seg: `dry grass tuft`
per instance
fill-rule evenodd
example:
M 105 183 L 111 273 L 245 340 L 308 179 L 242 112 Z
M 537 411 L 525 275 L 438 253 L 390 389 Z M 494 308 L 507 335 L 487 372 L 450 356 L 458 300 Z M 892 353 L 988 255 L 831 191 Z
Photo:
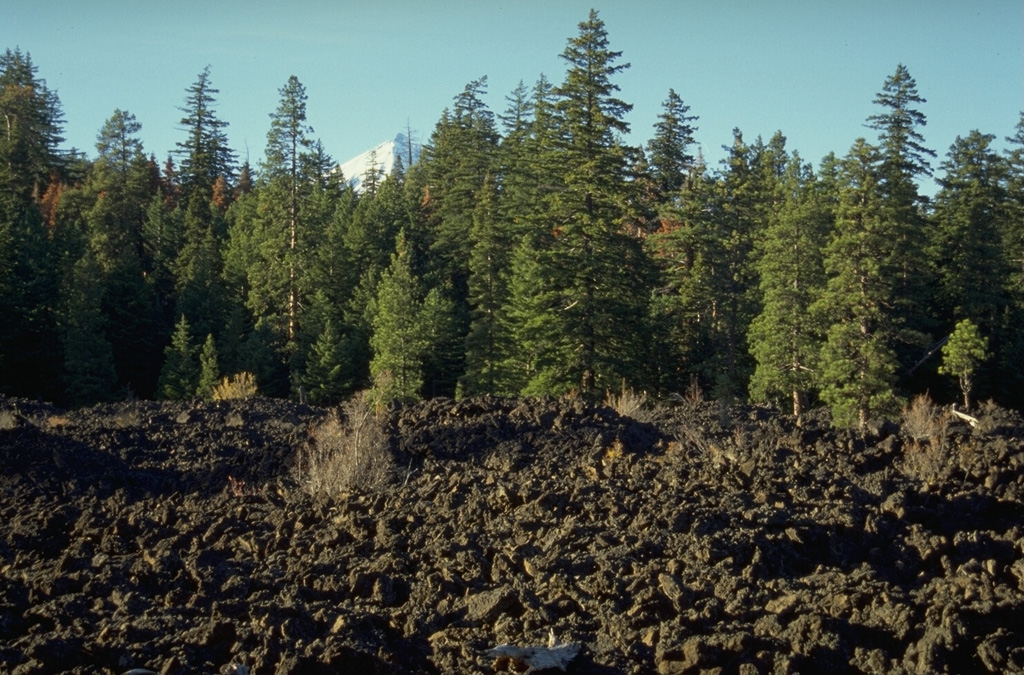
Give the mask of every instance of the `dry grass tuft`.
M 948 447 L 948 429 L 951 416 L 935 405 L 927 394 L 920 394 L 902 412 L 902 428 L 908 442 L 904 445 L 903 470 L 908 476 L 927 482 L 936 480 L 949 470 L 952 458 Z
M 341 405 L 341 414 L 334 413 L 324 422 L 312 430 L 310 442 L 302 449 L 296 468 L 298 481 L 310 495 L 324 494 L 332 495 L 354 489 L 371 490 L 384 486 L 392 475 L 394 461 L 388 446 L 388 440 L 379 417 L 375 412 L 369 395 L 363 392 Z
M 642 392 L 638 393 L 631 389 L 627 388 L 623 379 L 621 392 L 618 395 L 610 391 L 606 392 L 605 405 L 616 410 L 620 416 L 630 417 L 637 420 L 642 414 L 647 401 L 647 392 Z
M 45 418 L 43 425 L 48 429 L 60 429 L 71 425 L 71 419 L 64 415 L 54 415 Z
M 937 437 L 944 431 L 944 427 L 948 424 L 948 419 L 932 401 L 928 394 L 922 394 L 915 397 L 908 406 L 902 410 L 902 428 L 906 436 L 915 443 L 930 442 Z
M 248 372 L 242 372 L 233 376 L 223 378 L 220 383 L 215 386 L 212 391 L 212 398 L 216 400 L 245 399 L 253 397 L 257 395 L 258 391 L 253 374 Z
M 2 410 L 0 413 L 0 430 L 9 430 L 17 428 L 19 424 L 17 416 L 12 410 Z
M 101 423 L 108 428 L 119 429 L 127 429 L 136 427 L 140 425 L 142 421 L 142 416 L 140 411 L 136 407 L 131 406 L 103 418 Z

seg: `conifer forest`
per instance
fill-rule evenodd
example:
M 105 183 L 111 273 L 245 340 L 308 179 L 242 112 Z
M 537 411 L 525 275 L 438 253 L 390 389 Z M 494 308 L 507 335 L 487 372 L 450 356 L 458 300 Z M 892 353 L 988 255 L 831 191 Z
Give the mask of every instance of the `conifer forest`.
M 357 193 L 306 122 L 306 89 L 294 75 L 279 88 L 280 105 L 269 113 L 263 160 L 251 167 L 228 144 L 211 67 L 202 71 L 182 95 L 181 140 L 166 159 L 159 159 L 139 141 L 140 125 L 129 110 L 113 109 L 89 154 L 63 149 L 61 103 L 25 50 L 7 48 L 0 62 L 0 393 L 74 407 L 128 398 L 185 399 L 208 396 L 224 377 L 251 373 L 260 394 L 332 405 L 368 388 L 378 400 L 575 394 L 597 398 L 625 388 L 663 398 L 676 396 L 765 403 L 796 414 L 825 405 L 838 425 L 854 426 L 897 412 L 918 393 L 969 408 L 982 399 L 1024 409 L 1024 112 L 1002 152 L 994 149 L 995 134 L 967 129 L 947 150 L 929 148 L 917 83 L 902 64 L 880 83 L 863 139 L 823 158 L 803 158 L 780 131 L 768 139 L 746 137 L 736 128 L 720 166 L 706 166 L 695 142 L 700 105 L 669 89 L 646 145 L 633 148 L 622 141 L 631 104 L 620 99 L 615 77 L 628 66 L 594 11 L 564 46 L 560 82 L 542 77 L 507 94 L 505 110 L 488 110 L 486 76 L 465 85 L 430 131 L 421 156 L 386 175 L 371 168 Z M 919 183 L 931 176 L 938 186 L 934 196 L 921 195 Z

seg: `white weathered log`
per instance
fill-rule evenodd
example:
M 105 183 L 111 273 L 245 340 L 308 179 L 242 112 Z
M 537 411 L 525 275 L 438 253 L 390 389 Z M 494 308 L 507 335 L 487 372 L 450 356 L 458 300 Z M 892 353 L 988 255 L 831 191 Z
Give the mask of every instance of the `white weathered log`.
M 487 655 L 495 659 L 502 658 L 510 659 L 520 666 L 529 666 L 523 675 L 528 675 L 536 670 L 558 668 L 564 672 L 569 662 L 577 656 L 581 648 L 579 644 L 574 643 L 558 644 L 553 630 L 549 634 L 548 646 L 517 647 L 510 645 L 501 645 L 488 650 Z
M 950 409 L 952 413 L 959 418 L 969 423 L 971 427 L 976 427 L 979 421 L 977 418 L 971 416 L 956 410 L 954 406 Z

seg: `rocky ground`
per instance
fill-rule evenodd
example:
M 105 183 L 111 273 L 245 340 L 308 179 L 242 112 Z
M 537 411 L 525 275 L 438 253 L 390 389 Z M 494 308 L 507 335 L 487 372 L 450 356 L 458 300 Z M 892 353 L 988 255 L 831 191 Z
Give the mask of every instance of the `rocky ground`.
M 763 409 L 690 403 L 624 417 L 607 407 L 563 399 L 432 401 L 388 412 L 384 427 L 393 468 L 385 485 L 330 495 L 309 495 L 297 459 L 331 411 L 277 401 L 166 403 L 134 402 L 67 412 L 42 404 L 0 397 L 0 671 L 14 673 L 230 673 L 520 673 L 526 665 L 487 654 L 495 645 L 544 645 L 553 631 L 558 642 L 580 645 L 569 673 L 931 673 L 1024 672 L 1024 422 L 1016 413 L 985 407 L 975 429 L 958 420 L 875 424 L 865 436 L 831 429 L 823 413 L 797 429 L 790 418 Z

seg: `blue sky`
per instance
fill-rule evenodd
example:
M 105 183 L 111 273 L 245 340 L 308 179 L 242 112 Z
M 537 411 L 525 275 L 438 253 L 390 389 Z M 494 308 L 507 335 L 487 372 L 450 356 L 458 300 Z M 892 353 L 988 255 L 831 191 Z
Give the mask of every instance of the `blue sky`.
M 611 46 L 632 66 L 616 78 L 622 100 L 632 103 L 630 144 L 645 144 L 670 87 L 699 115 L 697 138 L 709 163 L 716 166 L 737 127 L 749 141 L 782 130 L 790 148 L 816 164 L 831 150 L 843 156 L 858 136 L 876 137 L 863 121 L 878 109 L 871 102 L 898 63 L 904 63 L 917 82 L 928 124 L 923 131 L 927 145 L 939 153 L 936 168 L 955 138 L 977 128 L 1001 140 L 1012 133 L 1024 105 L 1024 4 L 1019 0 L 760 0 L 616 0 L 611 2 L 564 0 L 393 0 L 164 2 L 0 0 L 0 49 L 19 47 L 31 54 L 39 74 L 60 97 L 66 120 L 66 144 L 95 155 L 95 135 L 117 107 L 134 113 L 141 125 L 145 150 L 162 160 L 185 135 L 178 127 L 186 91 L 206 65 L 211 65 L 210 81 L 219 91 L 216 110 L 239 157 L 260 161 L 279 89 L 293 73 L 306 86 L 308 120 L 334 160 L 343 161 L 410 127 L 419 139 L 427 140 L 443 110 L 469 81 L 488 75 L 490 109 L 499 114 L 520 79 L 530 87 L 542 72 L 557 85 L 566 72 L 559 55 L 593 6 L 605 22 Z

